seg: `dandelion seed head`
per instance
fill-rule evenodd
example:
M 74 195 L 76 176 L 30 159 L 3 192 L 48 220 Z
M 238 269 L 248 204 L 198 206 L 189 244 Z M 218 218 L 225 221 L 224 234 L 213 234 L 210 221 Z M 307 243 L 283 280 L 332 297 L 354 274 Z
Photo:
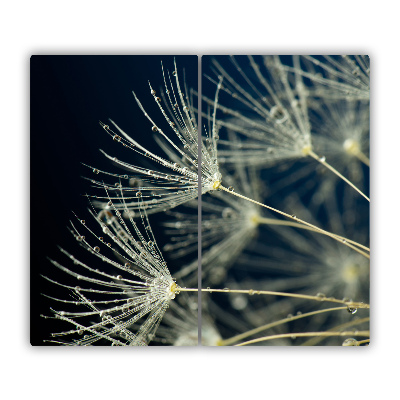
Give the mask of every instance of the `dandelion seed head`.
M 221 91 L 230 96 L 217 106 L 224 117 L 217 118 L 217 125 L 225 128 L 227 132 L 233 132 L 246 140 L 235 143 L 225 139 L 219 141 L 220 148 L 218 152 L 221 160 L 228 164 L 234 164 L 241 163 L 246 165 L 263 166 L 281 160 L 294 159 L 305 156 L 304 148 L 312 148 L 310 127 L 306 97 L 300 77 L 294 82 L 289 79 L 288 73 L 280 68 L 282 62 L 278 56 L 264 56 L 264 68 L 260 67 L 253 56 L 247 56 L 247 64 L 244 57 L 232 57 L 230 59 L 234 72 L 230 72 L 214 58 L 213 63 L 216 69 L 215 73 L 221 75 L 224 79 Z M 202 98 L 207 104 L 212 105 L 212 100 L 206 97 Z
M 116 164 L 129 171 L 129 174 L 122 175 L 100 171 L 103 175 L 120 179 L 115 186 L 103 181 L 91 179 L 92 183 L 98 187 L 107 189 L 111 194 L 111 201 L 115 200 L 122 192 L 126 201 L 126 205 L 129 210 L 134 210 L 138 207 L 133 199 L 140 195 L 143 199 L 142 206 L 149 214 L 167 210 L 187 202 L 197 197 L 199 181 L 198 176 L 198 131 L 196 123 L 194 106 L 188 100 L 187 88 L 183 93 L 178 73 L 172 74 L 162 68 L 165 89 L 162 95 L 164 102 L 158 97 L 150 85 L 151 93 L 159 110 L 167 123 L 169 131 L 165 131 L 160 125 L 156 125 L 149 113 L 143 107 L 138 97 L 134 94 L 135 99 L 144 116 L 149 120 L 155 140 L 167 157 L 159 155 L 147 149 L 120 128 L 114 121 L 109 120 L 119 133 L 115 133 L 107 124 L 99 123 L 113 139 L 123 144 L 131 150 L 154 163 L 155 167 L 150 170 L 116 158 L 102 151 L 105 156 Z M 217 128 L 213 126 L 208 145 L 201 143 L 202 164 L 201 169 L 201 187 L 202 193 L 217 190 L 222 179 L 217 158 Z M 93 203 L 98 207 L 107 209 L 107 204 L 102 202 L 101 197 L 97 196 L 101 200 Z M 129 185 L 124 184 L 127 179 Z
M 79 244 L 98 259 L 103 267 L 95 268 L 79 260 L 63 249 L 62 251 L 73 263 L 77 268 L 67 267 L 56 261 L 52 261 L 53 265 L 80 281 L 80 286 L 71 286 L 59 283 L 49 278 L 45 278 L 65 289 L 73 291 L 73 301 L 61 297 L 52 299 L 62 304 L 68 305 L 75 304 L 79 309 L 54 311 L 55 317 L 76 326 L 75 330 L 58 333 L 54 336 L 70 336 L 79 332 L 88 334 L 80 339 L 71 339 L 60 343 L 74 345 L 90 345 L 104 340 L 113 345 L 147 345 L 151 340 L 170 302 L 179 292 L 179 287 L 172 278 L 152 232 L 147 215 L 141 206 L 142 199 L 138 199 L 138 207 L 143 223 L 148 229 L 141 230 L 138 223 L 131 219 L 126 222 L 117 208 L 117 204 L 113 200 L 111 210 L 101 210 L 99 214 L 91 213 L 105 236 L 98 236 L 85 220 L 84 226 L 88 233 L 84 237 L 72 223 L 72 233 L 80 238 Z M 101 244 L 106 243 L 106 247 L 92 246 L 91 241 L 97 241 Z M 107 238 L 112 243 L 107 243 Z M 120 201 L 124 202 L 123 196 Z

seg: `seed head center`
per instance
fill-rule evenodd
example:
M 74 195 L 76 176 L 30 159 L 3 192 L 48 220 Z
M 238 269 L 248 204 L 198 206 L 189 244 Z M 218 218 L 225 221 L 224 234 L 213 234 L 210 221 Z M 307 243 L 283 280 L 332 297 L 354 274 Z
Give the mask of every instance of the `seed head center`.
M 216 190 L 219 188 L 220 188 L 221 184 L 221 181 L 220 180 L 216 180 L 213 184 L 213 189 Z

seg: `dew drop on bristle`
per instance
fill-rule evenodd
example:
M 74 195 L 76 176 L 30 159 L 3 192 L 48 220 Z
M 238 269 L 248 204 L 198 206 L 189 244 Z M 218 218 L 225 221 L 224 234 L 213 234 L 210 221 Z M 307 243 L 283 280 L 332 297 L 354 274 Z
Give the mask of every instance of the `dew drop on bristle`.
M 348 307 L 348 309 L 347 309 L 349 313 L 353 314 L 357 313 L 357 310 L 359 310 L 355 307 Z

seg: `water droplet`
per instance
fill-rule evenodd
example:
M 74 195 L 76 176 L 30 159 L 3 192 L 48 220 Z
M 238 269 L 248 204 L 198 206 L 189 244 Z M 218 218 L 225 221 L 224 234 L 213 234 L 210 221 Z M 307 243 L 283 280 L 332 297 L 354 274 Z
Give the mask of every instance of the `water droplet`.
M 155 244 L 151 241 L 149 241 L 148 244 L 149 247 L 153 247 L 154 245 Z
M 100 248 L 97 246 L 95 247 L 94 248 L 93 250 L 97 253 L 100 252 Z
M 153 126 L 152 129 L 152 131 L 157 132 L 158 130 L 157 126 Z
M 252 289 L 251 288 L 248 292 L 249 295 L 254 295 L 254 290 Z
M 95 168 L 93 169 L 93 173 L 98 174 L 99 172 L 99 170 Z
M 318 299 L 322 301 L 323 300 L 327 297 L 326 296 L 324 293 L 319 293 L 321 292 L 317 293 L 316 297 L 320 298 Z
M 348 307 L 348 309 L 347 309 L 349 313 L 354 314 L 356 313 L 358 309 L 355 307 Z
M 229 191 L 233 192 L 234 190 L 233 186 L 229 186 L 228 189 Z
M 352 338 L 347 338 L 342 344 L 342 346 L 357 346 L 357 342 L 358 343 L 356 339 Z
M 81 220 L 81 222 L 80 220 L 81 224 L 85 225 L 85 220 Z
M 281 106 L 277 105 L 273 106 L 270 111 L 270 116 L 275 119 L 277 123 L 281 123 L 285 121 L 287 118 L 286 112 L 285 111 Z
M 324 156 L 323 156 L 319 158 L 320 163 L 321 162 L 325 162 L 326 161 L 326 157 Z
M 122 278 L 121 274 L 120 276 L 119 274 L 116 278 L 116 279 L 121 280 Z
M 154 95 L 156 94 L 156 91 L 152 89 L 151 90 L 151 94 Z
M 288 314 L 287 317 L 288 318 L 293 318 L 293 315 L 292 314 Z
M 142 196 L 142 194 L 139 190 L 136 194 L 136 197 L 141 198 Z
M 173 76 L 177 76 L 177 71 L 174 71 L 172 72 Z
M 121 137 L 117 135 L 114 135 L 113 138 L 114 141 L 120 142 L 121 141 Z

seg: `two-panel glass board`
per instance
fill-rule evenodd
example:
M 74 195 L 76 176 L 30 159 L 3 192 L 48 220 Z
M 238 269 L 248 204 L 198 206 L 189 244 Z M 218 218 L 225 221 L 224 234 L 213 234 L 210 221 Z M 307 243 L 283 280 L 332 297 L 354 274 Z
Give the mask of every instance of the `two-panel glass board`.
M 202 56 L 31 56 L 30 67 L 31 267 L 31 345 L 157 346 L 343 346 L 369 345 L 369 89 L 370 61 L 367 55 L 300 56 L 278 55 Z

